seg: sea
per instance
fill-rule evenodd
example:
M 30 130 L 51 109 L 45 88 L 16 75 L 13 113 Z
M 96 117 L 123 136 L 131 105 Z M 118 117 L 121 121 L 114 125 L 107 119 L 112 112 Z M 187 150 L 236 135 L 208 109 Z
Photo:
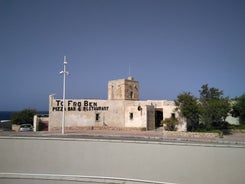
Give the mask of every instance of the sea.
M 20 111 L 0 111 L 0 121 L 3 120 L 10 120 L 11 119 L 11 115 L 14 113 L 18 112 Z M 38 111 L 40 112 L 36 112 L 41 115 L 43 114 L 47 114 L 50 112 L 46 111 Z

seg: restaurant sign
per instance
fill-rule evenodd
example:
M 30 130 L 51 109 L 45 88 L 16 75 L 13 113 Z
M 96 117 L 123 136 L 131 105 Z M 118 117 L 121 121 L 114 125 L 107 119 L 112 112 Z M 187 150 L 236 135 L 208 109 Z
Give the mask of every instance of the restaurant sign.
M 69 101 L 64 101 L 68 103 L 66 104 L 65 105 L 65 111 L 108 111 L 109 107 L 110 106 L 99 106 L 97 102 L 93 101 L 90 101 L 86 100 L 82 101 L 68 100 Z M 63 111 L 63 101 L 61 100 L 56 100 L 56 106 L 54 107 L 52 107 L 52 111 Z

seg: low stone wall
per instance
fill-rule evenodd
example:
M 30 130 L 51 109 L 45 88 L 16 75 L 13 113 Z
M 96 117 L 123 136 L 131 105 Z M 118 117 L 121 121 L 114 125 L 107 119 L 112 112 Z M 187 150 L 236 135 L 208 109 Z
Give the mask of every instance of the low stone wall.
M 106 130 L 123 131 L 146 131 L 146 128 L 129 127 L 118 127 L 102 126 L 86 126 L 82 127 L 65 127 L 65 131 L 71 131 L 88 130 Z M 61 131 L 61 128 L 59 127 L 54 127 L 49 131 Z
M 186 132 L 170 131 L 163 131 L 163 135 L 168 136 L 177 136 L 189 138 L 218 138 L 223 136 L 218 133 L 212 133 L 196 132 Z
M 20 125 L 14 124 L 12 124 L 12 130 L 18 132 L 19 130 Z
M 231 133 L 245 133 L 245 129 L 233 129 L 232 128 Z

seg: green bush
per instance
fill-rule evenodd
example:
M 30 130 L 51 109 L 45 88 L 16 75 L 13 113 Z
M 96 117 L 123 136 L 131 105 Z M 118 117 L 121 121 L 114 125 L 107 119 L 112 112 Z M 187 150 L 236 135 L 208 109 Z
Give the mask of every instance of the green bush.
M 241 130 L 245 130 L 245 124 L 241 124 L 239 125 L 229 125 L 229 129 L 236 129 Z
M 40 121 L 39 124 L 38 129 L 39 131 L 43 131 L 48 129 L 47 124 L 43 123 L 45 122 Z
M 178 120 L 175 118 L 166 118 L 166 119 L 161 121 L 161 124 L 164 125 L 166 126 L 164 126 L 165 130 L 170 131 L 176 131 L 177 129 Z
M 33 109 L 25 109 L 19 112 L 13 113 L 11 117 L 11 122 L 14 124 L 20 125 L 23 124 L 33 124 L 33 118 L 36 113 L 37 115 L 37 111 Z

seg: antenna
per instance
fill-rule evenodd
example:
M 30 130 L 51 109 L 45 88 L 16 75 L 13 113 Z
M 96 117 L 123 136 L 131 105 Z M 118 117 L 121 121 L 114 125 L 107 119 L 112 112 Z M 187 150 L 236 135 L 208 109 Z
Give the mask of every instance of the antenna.
M 128 76 L 131 76 L 131 67 L 129 63 L 129 71 Z

